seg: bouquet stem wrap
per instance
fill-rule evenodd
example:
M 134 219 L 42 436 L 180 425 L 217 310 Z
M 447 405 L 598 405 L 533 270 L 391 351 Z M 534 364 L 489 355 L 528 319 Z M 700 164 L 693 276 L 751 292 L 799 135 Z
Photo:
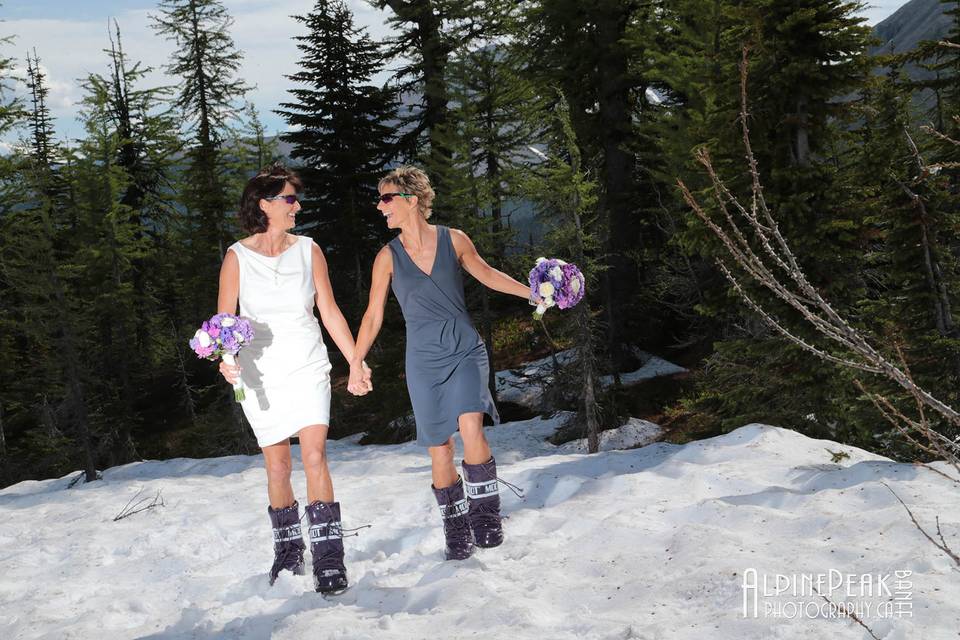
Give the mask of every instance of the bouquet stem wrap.
M 242 402 L 245 398 L 245 392 L 243 384 L 239 376 L 233 386 L 235 401 Z M 225 353 L 222 356 L 223 361 L 232 366 L 236 366 L 236 358 L 233 354 Z

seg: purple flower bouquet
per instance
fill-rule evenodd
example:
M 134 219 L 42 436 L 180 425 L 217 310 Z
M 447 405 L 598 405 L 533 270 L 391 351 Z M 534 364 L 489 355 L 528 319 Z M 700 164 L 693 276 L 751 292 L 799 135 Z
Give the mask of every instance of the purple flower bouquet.
M 558 259 L 547 259 L 542 257 L 537 259 L 535 267 L 530 271 L 529 280 L 531 291 L 531 300 L 538 296 L 540 300 L 534 313 L 534 319 L 541 319 L 547 308 L 555 305 L 562 309 L 572 308 L 583 298 L 585 287 L 585 279 L 578 267 Z
M 189 342 L 190 346 L 199 358 L 203 358 L 211 360 L 223 359 L 226 363 L 232 366 L 236 364 L 235 356 L 243 346 L 250 342 L 254 336 L 253 330 L 248 320 L 228 313 L 223 313 L 215 315 L 203 323 Z M 245 393 L 242 383 L 239 379 L 233 384 L 235 400 L 239 402 L 245 399 Z

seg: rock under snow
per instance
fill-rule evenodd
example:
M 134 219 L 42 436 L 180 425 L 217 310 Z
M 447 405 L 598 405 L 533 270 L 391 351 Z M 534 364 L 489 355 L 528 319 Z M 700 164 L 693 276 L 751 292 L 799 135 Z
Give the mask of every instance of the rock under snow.
M 599 435 L 599 451 L 607 451 L 628 449 L 647 445 L 657 440 L 663 432 L 663 428 L 657 424 L 641 419 L 631 417 L 626 423 L 617 428 L 601 431 Z M 582 438 L 559 445 L 559 449 L 566 453 L 586 453 L 588 449 L 587 438 Z
M 550 356 L 525 364 L 518 368 L 496 372 L 495 376 L 499 400 L 518 404 L 535 409 L 539 407 L 545 387 L 553 382 L 553 360 Z M 674 375 L 688 370 L 660 358 L 635 349 L 634 354 L 645 363 L 636 371 L 620 373 L 621 384 L 628 386 L 657 377 Z M 577 356 L 575 348 L 556 353 L 557 362 L 562 366 L 576 361 Z M 599 383 L 604 387 L 612 385 L 615 379 L 612 375 L 600 376 Z

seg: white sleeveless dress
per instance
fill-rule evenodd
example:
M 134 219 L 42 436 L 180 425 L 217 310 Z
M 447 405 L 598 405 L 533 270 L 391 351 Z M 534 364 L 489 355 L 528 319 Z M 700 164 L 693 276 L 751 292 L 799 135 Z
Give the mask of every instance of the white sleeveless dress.
M 270 257 L 258 253 L 237 242 L 229 247 L 238 257 L 240 269 L 239 288 L 240 315 L 249 319 L 255 333 L 254 339 L 240 350 L 237 357 L 246 398 L 241 405 L 261 447 L 284 441 L 305 427 L 316 424 L 329 425 L 331 389 L 329 373 L 331 366 L 318 322 L 313 312 L 316 292 L 312 272 L 312 239 L 300 235 L 295 243 L 278 256 Z

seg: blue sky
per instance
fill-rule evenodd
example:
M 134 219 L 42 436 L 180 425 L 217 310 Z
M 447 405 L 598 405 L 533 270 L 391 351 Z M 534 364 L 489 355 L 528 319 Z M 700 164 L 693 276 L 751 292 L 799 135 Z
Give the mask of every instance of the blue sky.
M 49 108 L 56 119 L 58 137 L 62 139 L 80 135 L 81 129 L 76 120 L 76 106 L 81 96 L 78 80 L 93 72 L 106 72 L 106 58 L 102 51 L 107 45 L 107 20 L 112 17 L 119 21 L 126 53 L 132 58 L 158 70 L 144 81 L 154 85 L 171 83 L 160 69 L 167 61 L 174 45 L 158 37 L 149 27 L 149 14 L 155 12 L 156 2 L 139 0 L 0 0 L 0 35 L 15 35 L 14 43 L 0 48 L 0 53 L 16 58 L 22 64 L 27 51 L 36 49 L 50 84 Z M 272 133 L 284 130 L 286 124 L 271 111 L 288 98 L 286 92 L 290 84 L 283 76 L 296 72 L 299 55 L 291 36 L 302 34 L 302 27 L 289 16 L 309 12 L 315 0 L 223 0 L 235 22 L 231 35 L 243 56 L 240 76 L 256 88 L 246 97 L 255 104 L 268 131 Z M 387 34 L 386 13 L 374 9 L 364 0 L 347 0 L 357 22 L 367 27 L 373 37 L 382 37 Z M 875 0 L 864 14 L 872 25 L 893 12 L 907 0 Z

